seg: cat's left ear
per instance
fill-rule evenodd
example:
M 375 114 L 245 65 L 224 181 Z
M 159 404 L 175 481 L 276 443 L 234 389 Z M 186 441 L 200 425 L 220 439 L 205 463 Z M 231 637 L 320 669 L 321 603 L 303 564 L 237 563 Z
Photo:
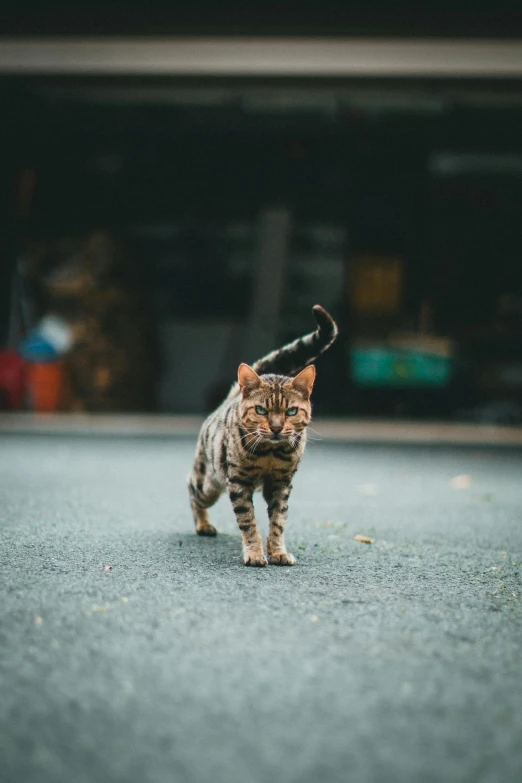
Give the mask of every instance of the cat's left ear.
M 303 370 L 295 377 L 291 381 L 289 385 L 294 389 L 302 394 L 305 398 L 309 398 L 311 394 L 315 380 L 316 372 L 314 365 L 310 365 Z
M 242 363 L 238 369 L 238 379 L 241 391 L 244 396 L 248 396 L 249 393 L 260 386 L 262 382 L 260 378 L 254 370 L 249 365 Z

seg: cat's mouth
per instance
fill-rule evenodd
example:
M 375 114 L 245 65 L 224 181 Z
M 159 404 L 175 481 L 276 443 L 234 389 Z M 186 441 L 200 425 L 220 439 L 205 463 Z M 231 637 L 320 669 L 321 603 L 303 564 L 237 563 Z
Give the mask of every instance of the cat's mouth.
M 268 442 L 280 442 L 288 440 L 289 434 L 285 432 L 277 432 L 265 431 L 260 433 L 263 441 Z
M 282 432 L 271 433 L 266 435 L 265 439 L 273 443 L 278 443 L 291 441 L 295 438 L 296 434 L 295 432 L 286 431 L 286 432 L 282 431 Z
M 285 431 L 273 432 L 269 430 L 259 430 L 257 431 L 247 431 L 243 437 L 245 438 L 245 444 L 249 446 L 257 445 L 261 443 L 281 443 L 290 441 L 295 434 L 290 431 Z

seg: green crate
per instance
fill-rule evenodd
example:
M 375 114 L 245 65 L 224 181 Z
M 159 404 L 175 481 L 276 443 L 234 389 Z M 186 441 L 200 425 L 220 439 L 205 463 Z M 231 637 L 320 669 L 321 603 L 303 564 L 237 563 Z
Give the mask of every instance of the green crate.
M 453 361 L 451 357 L 438 356 L 417 351 L 399 350 L 381 347 L 359 348 L 351 350 L 351 364 L 352 378 L 357 386 L 431 387 L 443 388 L 448 385 L 451 378 L 453 367 Z

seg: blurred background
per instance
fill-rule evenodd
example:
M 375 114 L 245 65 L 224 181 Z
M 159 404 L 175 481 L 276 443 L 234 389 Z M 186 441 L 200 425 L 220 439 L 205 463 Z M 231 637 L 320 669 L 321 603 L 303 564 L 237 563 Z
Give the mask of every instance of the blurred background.
M 21 0 L 6 5 L 0 39 L 0 410 L 204 413 L 223 399 L 241 361 L 249 361 L 313 328 L 311 306 L 319 302 L 335 316 L 342 332 L 339 341 L 318 363 L 315 411 L 326 416 L 434 419 L 506 424 L 522 423 L 522 12 L 498 3 L 470 10 L 464 2 L 398 2 L 390 12 L 386 3 L 275 3 L 123 2 L 38 5 Z

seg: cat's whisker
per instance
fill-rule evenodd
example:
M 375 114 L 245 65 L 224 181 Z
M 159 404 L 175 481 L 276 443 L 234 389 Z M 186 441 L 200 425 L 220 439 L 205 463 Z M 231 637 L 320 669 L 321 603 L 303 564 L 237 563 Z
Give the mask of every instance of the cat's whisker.
M 259 443 L 261 439 L 262 438 L 258 435 L 257 437 L 250 442 L 247 446 L 247 450 L 251 453 L 253 454 Z
M 262 439 L 262 435 L 258 429 L 253 432 L 247 434 L 251 436 L 251 441 L 245 443 L 245 447 L 248 452 L 253 454 L 257 446 Z
M 309 425 L 308 424 L 306 428 L 307 434 L 307 442 L 312 442 L 310 443 L 317 442 L 323 440 L 323 438 L 314 428 Z M 309 435 L 310 431 L 314 433 L 314 435 Z
M 291 432 L 290 438 L 291 444 L 294 449 L 296 449 L 300 442 L 302 437 L 302 433 L 297 432 L 293 432 L 292 434 Z
M 262 434 L 258 435 L 255 441 L 252 446 L 249 446 L 249 450 L 252 454 L 256 451 L 255 450 L 263 438 Z

